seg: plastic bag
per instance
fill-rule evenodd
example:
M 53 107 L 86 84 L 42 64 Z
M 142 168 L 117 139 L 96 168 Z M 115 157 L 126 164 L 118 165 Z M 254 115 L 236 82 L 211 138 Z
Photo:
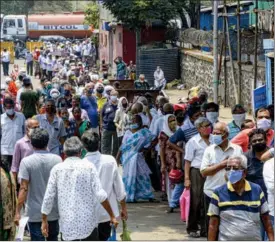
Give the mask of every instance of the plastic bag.
M 18 225 L 17 230 L 15 238 L 16 241 L 23 241 L 24 237 L 24 234 L 25 228 L 29 219 L 29 217 L 22 217 L 19 221 L 19 227 Z
M 131 241 L 130 232 L 127 227 L 127 224 L 125 220 L 123 220 L 123 231 L 121 235 L 120 236 L 122 241 Z
M 181 216 L 181 220 L 184 221 L 188 222 L 189 213 L 190 207 L 190 189 L 184 189 L 184 190 L 180 198 L 180 204 Z
M 112 224 L 111 231 L 111 235 L 108 240 L 109 241 L 117 241 L 116 236 L 116 229 Z

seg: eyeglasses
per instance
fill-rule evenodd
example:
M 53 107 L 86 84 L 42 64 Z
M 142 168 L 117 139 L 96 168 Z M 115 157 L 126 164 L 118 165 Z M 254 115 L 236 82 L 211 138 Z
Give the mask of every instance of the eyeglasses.
M 239 170 L 243 170 L 243 168 L 241 167 L 229 167 L 231 166 L 225 168 L 226 171 L 236 170 L 234 171 Z

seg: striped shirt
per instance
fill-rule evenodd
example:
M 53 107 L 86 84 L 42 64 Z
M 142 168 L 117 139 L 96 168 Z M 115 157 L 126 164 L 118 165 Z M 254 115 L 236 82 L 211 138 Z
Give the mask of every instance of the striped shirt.
M 198 134 L 198 130 L 197 129 L 194 125 L 190 120 L 188 117 L 184 122 L 183 126 L 176 131 L 175 134 L 170 137 L 169 141 L 174 144 L 176 144 L 179 142 L 184 142 L 186 143 L 193 137 L 197 134 Z
M 261 232 L 261 215 L 265 214 L 269 212 L 267 202 L 263 192 L 260 186 L 251 182 L 245 181 L 245 187 L 244 192 L 240 195 L 236 193 L 233 187 L 229 182 L 216 189 L 213 193 L 208 212 L 208 216 L 217 216 L 220 218 L 219 229 L 219 236 L 218 240 L 235 241 L 240 241 L 244 240 L 249 241 L 262 241 Z

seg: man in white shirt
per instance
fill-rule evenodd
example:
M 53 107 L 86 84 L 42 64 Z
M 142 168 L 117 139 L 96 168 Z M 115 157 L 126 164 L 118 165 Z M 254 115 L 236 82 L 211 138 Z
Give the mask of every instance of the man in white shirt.
M 42 224 L 41 229 L 44 236 L 48 237 L 48 226 L 47 217 L 50 213 L 56 201 L 57 201 L 58 205 L 60 232 L 62 233 L 62 240 L 82 240 L 91 241 L 98 240 L 98 215 L 96 210 L 99 202 L 103 206 L 110 216 L 110 222 L 116 227 L 118 223 L 107 198 L 107 194 L 102 188 L 96 167 L 90 162 L 86 160 L 81 160 L 81 155 L 83 148 L 81 141 L 76 137 L 70 137 L 64 144 L 64 152 L 67 157 L 65 161 L 60 164 L 58 164 L 52 169 L 41 209 L 42 215 Z
M 212 134 L 212 140 L 213 144 L 205 149 L 200 169 L 202 176 L 206 178 L 204 185 L 205 205 L 205 210 L 207 213 L 209 206 L 213 191 L 220 186 L 224 185 L 226 183 L 225 176 L 225 169 L 227 165 L 228 159 L 231 156 L 238 156 L 243 154 L 242 149 L 240 146 L 233 144 L 229 141 L 229 130 L 227 124 L 223 122 L 219 122 L 214 125 L 214 128 Z M 206 220 L 206 233 L 208 230 L 209 219 L 207 215 Z
M 26 56 L 25 55 L 27 70 L 27 74 L 31 76 L 33 75 L 33 54 L 29 51 L 27 51 Z
M 205 223 L 204 200 L 203 188 L 205 180 L 205 178 L 201 176 L 200 169 L 204 152 L 206 148 L 210 146 L 211 142 L 210 135 L 212 131 L 211 122 L 204 117 L 200 117 L 195 121 L 195 125 L 199 133 L 197 134 L 188 141 L 185 147 L 185 170 L 185 188 L 190 190 L 191 199 L 190 202 L 190 214 L 194 214 L 188 218 L 187 229 L 188 234 L 192 237 L 206 237 Z M 200 234 L 199 231 L 199 224 L 200 226 Z
M 52 54 L 50 52 L 48 55 L 47 63 L 46 61 L 47 65 L 46 64 L 47 72 L 47 76 L 50 81 L 52 80 L 53 76 L 53 72 L 55 64 L 55 60 L 52 58 Z
M 3 70 L 4 76 L 9 76 L 9 71 L 10 57 L 10 53 L 5 47 L 1 53 L 1 59 L 3 67 Z
M 264 180 L 267 190 L 268 196 L 267 198 L 268 202 L 270 219 L 273 226 L 274 228 L 274 158 L 271 159 L 265 162 L 263 170 L 263 176 Z
M 13 100 L 9 98 L 6 98 L 3 104 L 5 109 L 5 113 L 1 114 L 1 162 L 5 164 L 10 171 L 14 150 L 14 149 L 16 142 L 24 136 L 25 132 L 25 118 L 23 114 L 18 112 L 15 112 L 14 108 L 15 104 Z
M 119 217 L 119 210 L 117 201 L 119 201 L 121 205 L 121 218 L 127 220 L 127 211 L 125 199 L 126 198 L 126 194 L 123 182 L 120 174 L 118 168 L 117 163 L 114 157 L 110 155 L 104 155 L 99 152 L 100 139 L 99 135 L 91 130 L 87 130 L 82 136 L 81 139 L 83 144 L 85 148 L 88 152 L 84 159 L 93 164 L 96 168 L 98 172 L 102 187 L 107 194 L 110 204 L 114 213 L 115 217 Z M 99 234 L 99 241 L 105 241 L 109 238 L 111 233 L 110 218 L 106 212 L 100 204 L 98 204 L 99 220 L 98 230 Z

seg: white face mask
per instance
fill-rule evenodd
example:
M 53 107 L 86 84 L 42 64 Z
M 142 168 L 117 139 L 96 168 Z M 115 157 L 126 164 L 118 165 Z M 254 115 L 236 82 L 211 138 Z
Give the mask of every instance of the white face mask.
M 6 114 L 12 116 L 10 115 L 14 115 L 15 111 L 14 112 L 14 108 L 10 108 L 12 109 L 6 109 Z
M 213 124 L 217 122 L 219 114 L 218 112 L 206 112 L 206 118 Z
M 241 125 L 245 119 L 246 117 L 246 113 L 242 113 L 244 114 L 234 114 L 232 115 L 235 123 L 236 123 L 237 126 L 241 127 Z
M 264 129 L 262 130 L 266 131 L 271 128 L 271 120 L 269 119 L 264 118 L 257 121 L 257 128 L 260 129 Z

